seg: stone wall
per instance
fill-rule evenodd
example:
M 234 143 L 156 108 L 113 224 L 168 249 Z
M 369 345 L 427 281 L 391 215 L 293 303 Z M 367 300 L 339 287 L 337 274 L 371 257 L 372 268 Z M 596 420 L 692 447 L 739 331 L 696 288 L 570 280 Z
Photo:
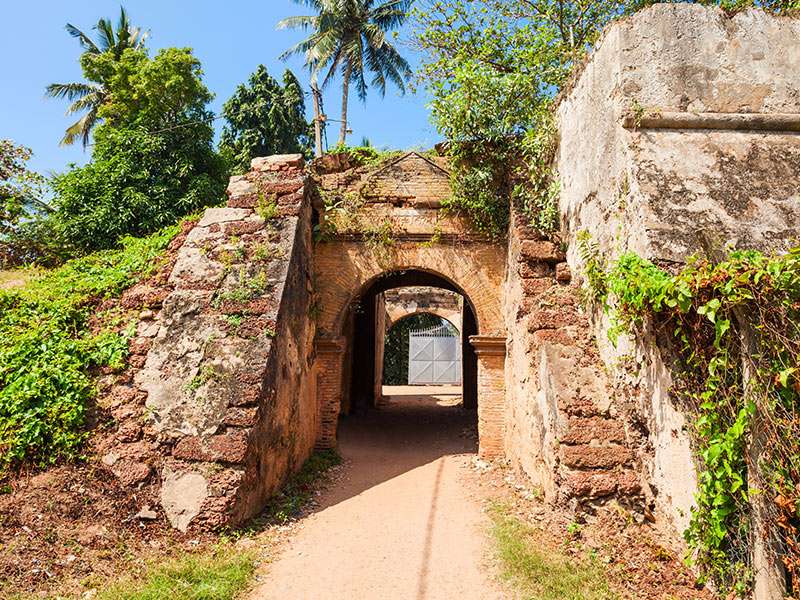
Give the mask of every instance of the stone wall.
M 260 511 L 271 494 L 309 455 L 317 438 L 318 418 L 312 372 L 314 324 L 308 317 L 312 302 L 311 270 L 311 204 L 307 197 L 301 155 L 254 159 L 252 172 L 230 180 L 228 208 L 209 208 L 180 245 L 167 285 L 162 290 L 132 289 L 127 295 L 148 299 L 155 310 L 143 311 L 137 337 L 131 342 L 133 380 L 112 390 L 115 401 L 118 432 L 103 449 L 103 462 L 128 485 L 148 488 L 171 524 L 179 529 L 237 524 Z
M 586 230 L 608 261 L 630 250 L 663 266 L 678 267 L 694 254 L 723 252 L 727 247 L 783 251 L 800 235 L 800 141 L 796 133 L 800 127 L 800 73 L 795 67 L 800 57 L 800 22 L 750 9 L 731 18 L 718 9 L 686 4 L 664 4 L 650 8 L 611 27 L 558 108 L 560 143 L 557 165 L 561 181 L 561 210 L 570 267 L 579 276 L 583 271 L 576 236 Z M 641 465 L 646 494 L 656 510 L 681 533 L 688 523 L 696 482 L 687 417 L 671 398 L 668 346 L 648 333 L 638 339 L 622 339 L 615 349 L 607 340 L 608 318 L 597 312 L 592 320 L 603 360 L 611 376 L 617 403 L 629 405 L 630 423 L 642 432 Z
M 571 281 L 571 273 L 557 245 L 544 239 L 515 213 L 509 236 L 508 270 L 504 286 L 504 298 L 509 335 L 505 371 L 506 406 L 504 454 L 513 464 L 521 468 L 548 501 L 570 506 L 574 510 L 585 510 L 600 502 L 617 499 L 634 508 L 640 509 L 641 481 L 634 467 L 637 461 L 630 441 L 637 433 L 626 426 L 625 416 L 615 402 L 610 383 L 598 354 L 587 313 L 582 309 L 579 291 Z

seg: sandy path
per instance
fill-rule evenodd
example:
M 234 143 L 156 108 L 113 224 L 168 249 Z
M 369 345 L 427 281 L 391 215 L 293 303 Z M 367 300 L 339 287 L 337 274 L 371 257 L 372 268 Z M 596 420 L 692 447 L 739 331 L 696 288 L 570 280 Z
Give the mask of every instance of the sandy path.
M 501 599 L 505 596 L 488 574 L 486 538 L 487 524 L 476 497 L 464 482 L 464 474 L 475 448 L 474 436 L 468 435 L 470 416 L 456 406 L 440 406 L 454 401 L 452 396 L 429 397 L 410 395 L 408 388 L 396 390 L 407 395 L 391 396 L 382 410 L 345 420 L 340 428 L 340 450 L 347 464 L 341 476 L 321 497 L 321 509 L 304 520 L 301 528 L 290 540 L 277 560 L 268 566 L 261 585 L 252 594 L 252 600 L 368 600 L 372 599 L 451 600 Z

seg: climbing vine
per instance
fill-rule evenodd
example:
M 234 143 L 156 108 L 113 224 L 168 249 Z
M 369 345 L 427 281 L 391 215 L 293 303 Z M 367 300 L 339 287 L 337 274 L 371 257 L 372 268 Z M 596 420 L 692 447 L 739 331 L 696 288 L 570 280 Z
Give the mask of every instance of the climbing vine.
M 180 229 L 175 225 L 144 238 L 123 237 L 119 249 L 102 251 L 67 262 L 57 269 L 34 274 L 24 287 L 0 291 L 0 482 L 18 467 L 42 467 L 80 457 L 88 434 L 87 424 L 96 392 L 95 377 L 101 369 L 118 370 L 124 367 L 128 349 L 128 340 L 135 330 L 125 313 L 113 308 L 103 308 L 104 301 L 117 297 L 129 286 L 153 272 L 161 263 L 161 254 Z
M 584 233 L 579 242 L 579 250 L 587 265 L 586 276 L 592 294 L 610 313 L 614 324 L 609 334 L 613 342 L 623 332 L 636 332 L 649 322 L 658 334 L 673 341 L 679 375 L 673 392 L 694 414 L 694 438 L 699 467 L 698 494 L 685 537 L 704 578 L 712 580 L 722 589 L 746 595 L 752 579 L 750 553 L 756 532 L 752 526 L 755 503 L 764 506 L 765 524 L 792 580 L 800 576 L 800 359 L 800 247 L 782 256 L 769 256 L 753 251 L 738 251 L 721 261 L 695 260 L 674 275 L 632 253 L 624 254 L 608 266 L 595 253 L 596 248 Z

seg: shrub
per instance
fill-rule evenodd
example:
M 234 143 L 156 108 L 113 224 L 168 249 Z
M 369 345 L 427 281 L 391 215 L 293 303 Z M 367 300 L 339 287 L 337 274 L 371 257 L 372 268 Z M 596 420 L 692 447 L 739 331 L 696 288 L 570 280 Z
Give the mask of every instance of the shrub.
M 105 328 L 90 330 L 89 319 L 97 316 L 95 308 L 98 301 L 117 296 L 126 288 L 153 269 L 157 258 L 179 229 L 170 226 L 147 238 L 124 238 L 120 250 L 99 252 L 67 263 L 54 271 L 37 274 L 23 287 L 0 291 L 0 478 L 7 476 L 9 470 L 24 463 L 42 467 L 64 460 L 77 458 L 87 434 L 85 429 L 89 404 L 96 393 L 90 370 L 97 367 L 123 368 L 127 349 L 127 334 L 118 332 L 122 324 L 105 320 Z
M 188 49 L 167 48 L 151 58 L 142 50 L 127 49 L 119 60 L 105 54 L 86 58 L 82 63 L 87 74 L 106 83 L 109 100 L 99 108 L 99 115 L 105 122 L 95 130 L 92 160 L 84 166 L 76 167 L 54 178 L 54 212 L 45 219 L 45 225 L 72 256 L 100 249 L 114 248 L 123 235 L 147 235 L 202 207 L 219 203 L 223 198 L 227 170 L 223 160 L 213 149 L 212 114 L 205 108 L 213 96 L 202 83 L 200 64 Z

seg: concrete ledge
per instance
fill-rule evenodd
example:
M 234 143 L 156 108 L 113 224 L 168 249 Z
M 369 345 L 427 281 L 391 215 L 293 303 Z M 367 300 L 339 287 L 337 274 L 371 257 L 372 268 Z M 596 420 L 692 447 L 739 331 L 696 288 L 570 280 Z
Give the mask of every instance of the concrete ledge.
M 649 111 L 639 116 L 629 111 L 624 113 L 621 120 L 624 128 L 633 130 L 638 129 L 672 129 L 705 130 L 760 131 L 783 132 L 800 132 L 800 114 L 796 113 L 771 114 L 755 113 L 702 113 L 680 112 L 661 112 Z

